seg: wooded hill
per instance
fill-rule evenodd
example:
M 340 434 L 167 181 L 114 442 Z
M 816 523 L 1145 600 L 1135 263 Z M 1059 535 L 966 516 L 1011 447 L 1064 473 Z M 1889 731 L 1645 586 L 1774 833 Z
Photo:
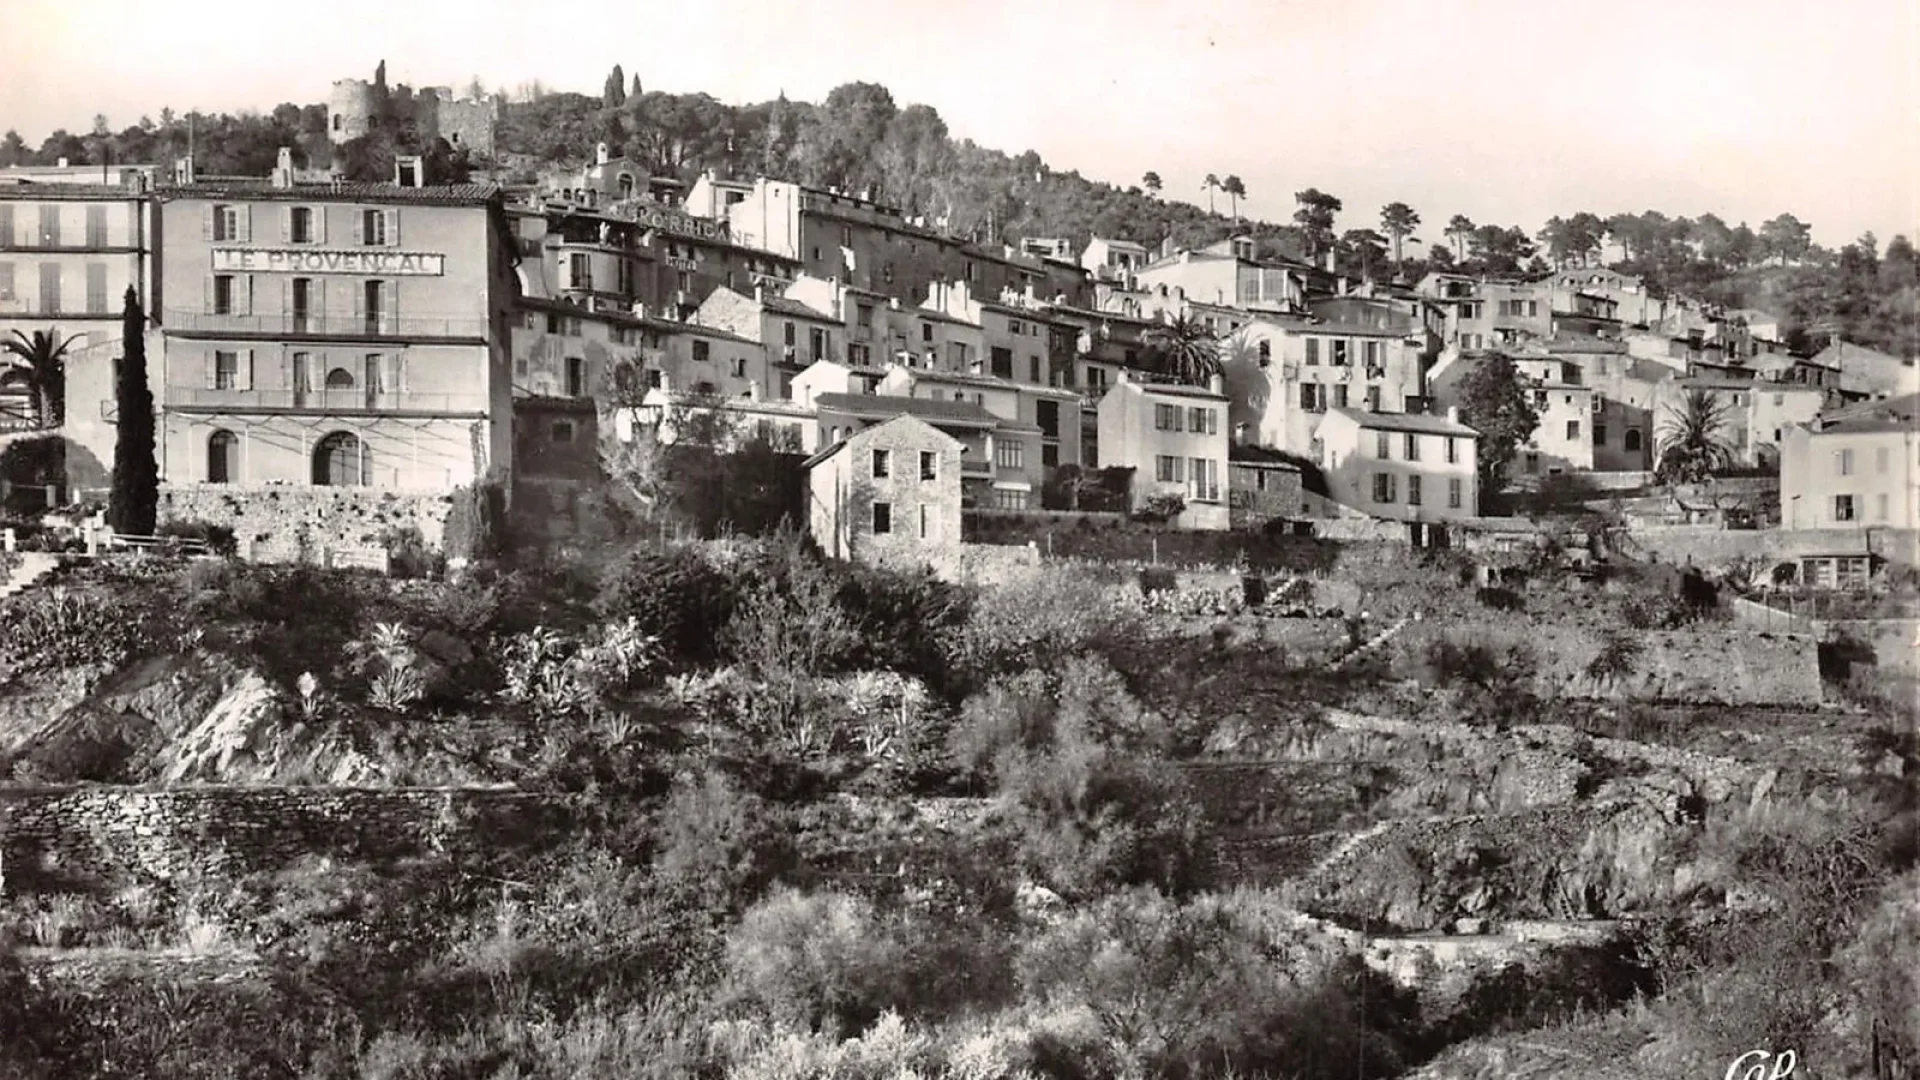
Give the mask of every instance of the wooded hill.
M 1337 195 L 1310 188 L 1296 194 L 1293 220 L 1279 224 L 1239 216 L 1246 185 L 1234 174 L 1209 176 L 1208 207 L 1162 196 L 1155 172 L 1125 186 L 1054 169 L 1031 149 L 1015 156 L 952 136 L 935 108 L 918 103 L 900 107 L 885 87 L 870 83 L 842 84 L 817 104 L 786 99 L 735 107 L 703 94 L 648 93 L 616 67 L 597 96 L 525 88 L 506 111 L 496 136 L 497 160 L 470 163 L 443 143 L 426 147 L 415 131 L 384 131 L 337 149 L 327 145 L 325 106 L 282 104 L 268 113 L 193 117 L 193 148 L 204 173 L 264 175 L 282 145 L 315 165 L 330 160 L 356 179 L 388 176 L 394 152 L 426 152 L 434 179 L 464 179 L 471 163 L 506 181 L 527 181 L 541 168 L 585 163 L 601 142 L 655 171 L 689 181 L 707 169 L 736 176 L 767 175 L 867 194 L 986 245 L 1033 237 L 1064 237 L 1081 246 L 1093 235 L 1198 247 L 1242 231 L 1255 237 L 1262 254 L 1322 260 L 1330 250 L 1342 271 L 1370 278 L 1416 280 L 1429 269 L 1454 267 L 1482 273 L 1544 272 L 1554 265 L 1625 254 L 1611 265 L 1644 277 L 1656 291 L 1691 295 L 1732 308 L 1756 307 L 1782 316 L 1791 344 L 1811 351 L 1833 336 L 1903 355 L 1920 354 L 1920 265 L 1906 236 L 1883 244 L 1870 233 L 1834 252 L 1812 243 L 1808 224 L 1784 213 L 1756 228 L 1708 214 L 1692 219 L 1650 211 L 1606 215 L 1586 210 L 1552 218 L 1540 231 L 1421 213 L 1404 203 L 1349 212 Z M 18 163 L 168 162 L 187 151 L 188 121 L 166 110 L 115 135 L 102 115 L 86 136 L 56 130 L 35 152 L 13 131 L 0 140 L 0 167 Z M 1396 258 L 1409 238 L 1426 240 L 1419 257 Z

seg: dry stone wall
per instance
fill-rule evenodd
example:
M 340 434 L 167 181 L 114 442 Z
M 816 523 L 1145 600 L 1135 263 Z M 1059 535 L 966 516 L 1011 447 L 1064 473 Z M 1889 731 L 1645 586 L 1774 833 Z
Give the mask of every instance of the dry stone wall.
M 1425 674 L 1429 646 L 1441 639 L 1504 650 L 1516 645 L 1529 649 L 1538 664 L 1535 691 L 1546 697 L 1631 701 L 1661 701 L 1697 704 L 1815 707 L 1824 701 L 1816 639 L 1805 635 L 1737 630 L 1635 631 L 1630 634 L 1639 647 L 1626 674 L 1598 681 L 1588 676 L 1589 667 L 1608 642 L 1596 629 L 1549 624 L 1469 625 L 1431 621 L 1414 624 L 1398 637 L 1391 666 L 1398 677 L 1419 678 Z
M 375 789 L 264 787 L 210 787 L 149 790 L 91 786 L 0 789 L 0 890 L 13 890 L 38 879 L 81 884 L 168 880 L 190 874 L 229 878 L 272 869 L 309 855 L 379 859 L 438 853 L 458 854 L 540 843 L 566 827 L 570 805 L 565 797 L 503 789 Z
M 393 530 L 417 529 L 428 547 L 439 548 L 452 504 L 451 496 L 333 487 L 237 488 L 209 486 L 163 488 L 159 508 L 161 521 L 196 521 L 232 528 L 241 553 L 255 552 L 254 557 L 279 561 L 296 560 L 303 549 L 316 559 L 328 547 L 377 546 Z

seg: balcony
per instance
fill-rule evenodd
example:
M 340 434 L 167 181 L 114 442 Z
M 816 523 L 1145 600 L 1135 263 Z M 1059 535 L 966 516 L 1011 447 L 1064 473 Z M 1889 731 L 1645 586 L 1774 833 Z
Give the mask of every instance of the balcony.
M 994 467 L 991 461 L 975 458 L 963 458 L 961 464 L 961 473 L 964 478 L 971 478 L 990 479 L 994 474 Z
M 258 314 L 214 314 L 178 309 L 166 309 L 162 326 L 170 333 L 205 336 L 337 338 L 346 339 L 443 339 L 485 341 L 489 337 L 490 320 L 476 316 L 458 317 L 382 314 L 371 315 L 274 313 Z
M 165 408 L 201 411 L 372 414 L 482 415 L 489 411 L 489 398 L 484 392 L 432 393 L 408 391 L 375 392 L 360 388 L 299 391 L 282 389 L 250 390 L 168 386 L 163 389 Z

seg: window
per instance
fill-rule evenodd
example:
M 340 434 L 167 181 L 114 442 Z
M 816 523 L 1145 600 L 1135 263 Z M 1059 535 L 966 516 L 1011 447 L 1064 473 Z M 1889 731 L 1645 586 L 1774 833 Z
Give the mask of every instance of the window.
M 1010 439 L 996 440 L 995 453 L 996 464 L 1003 469 L 1024 469 L 1024 443 Z
M 935 452 L 923 451 L 919 453 L 920 476 L 921 481 L 933 481 L 937 479 L 937 467 L 938 457 Z
M 1623 449 L 1628 452 L 1639 452 L 1642 447 L 1642 433 L 1637 429 L 1628 427 L 1623 438 Z
M 1577 441 L 1581 435 L 1581 423 L 1577 420 L 1568 420 L 1566 423 L 1566 439 L 1570 441 Z
M 1403 440 L 1404 458 L 1409 461 L 1420 461 L 1419 440 L 1418 434 L 1413 433 L 1406 433 Z
M 891 504 L 886 502 L 873 502 L 871 506 L 871 532 L 875 535 L 883 535 L 890 534 L 892 530 L 892 521 Z
M 1395 479 L 1393 475 L 1385 473 L 1374 473 L 1373 478 L 1373 502 L 1380 504 L 1387 504 L 1396 502 Z
M 1030 356 L 1029 373 L 1029 381 L 1036 384 L 1042 383 L 1041 366 L 1040 359 L 1036 356 Z
M 289 292 L 291 327 L 296 332 L 308 330 L 313 307 L 313 300 L 315 293 L 313 280 L 309 278 L 293 278 L 290 283 Z
M 994 508 L 1002 510 L 1015 511 L 1023 511 L 1027 509 L 1028 503 L 1028 493 L 1022 490 L 1002 489 L 995 489 L 993 496 Z
M 1381 343 L 1374 340 L 1366 340 L 1362 345 L 1363 363 L 1370 373 L 1381 366 Z
M 1331 342 L 1331 356 L 1330 361 L 1333 366 L 1348 366 L 1350 362 L 1348 354 L 1349 348 L 1349 342 L 1344 339 L 1337 339 Z
M 209 437 L 207 447 L 207 464 L 206 477 L 208 483 L 219 484 L 232 483 L 238 474 L 238 461 L 239 445 L 238 440 L 232 432 L 224 429 L 216 429 Z
M 1383 460 L 1391 460 L 1391 434 L 1379 431 L 1376 435 L 1376 457 Z
M 1166 483 L 1179 483 L 1184 482 L 1184 471 L 1185 459 L 1179 457 L 1163 455 L 1157 455 L 1155 459 L 1155 476 L 1157 482 Z
M 1422 485 L 1423 477 L 1417 474 L 1407 476 L 1407 504 L 1411 506 L 1418 506 L 1422 504 Z
M 1448 481 L 1448 507 L 1452 509 L 1458 509 L 1462 507 L 1463 481 L 1458 477 L 1451 477 Z
M 932 343 L 934 339 L 933 327 L 931 323 L 922 323 L 922 339 L 923 343 Z M 791 333 L 789 333 L 789 344 L 791 344 Z M 791 329 L 791 324 L 789 324 L 789 332 Z
M 995 346 L 990 348 L 990 370 L 993 375 L 1003 378 L 1012 378 L 1012 354 L 1009 348 Z
M 579 357 L 568 357 L 565 364 L 565 392 L 567 396 L 577 397 L 586 395 L 586 361 Z
M 871 331 L 873 323 L 873 306 L 866 304 L 859 304 L 856 309 L 856 324 L 859 329 L 866 331 Z
M 215 351 L 214 356 L 214 388 L 220 390 L 237 390 L 239 368 L 238 353 L 233 351 Z
M 586 253 L 571 253 L 569 259 L 569 288 L 579 290 L 591 290 L 592 284 L 591 259 Z
M 1333 406 L 1337 408 L 1346 408 L 1349 404 L 1349 386 L 1345 384 L 1338 384 L 1333 387 Z
M 1301 408 L 1309 412 L 1324 412 L 1326 408 L 1326 394 L 1324 385 L 1313 383 L 1300 383 Z
M 337 390 L 352 390 L 356 384 L 356 379 L 354 375 L 347 367 L 335 367 L 328 372 L 325 382 L 325 389 L 330 391 Z
M 1365 393 L 1365 406 L 1368 412 L 1379 412 L 1381 408 L 1381 389 L 1376 386 L 1368 386 Z
M 1263 340 L 1258 343 L 1257 349 L 1258 355 L 1258 363 L 1261 368 L 1267 368 L 1271 366 L 1271 345 L 1269 341 Z
M 91 205 L 86 208 L 86 247 L 97 248 L 105 247 L 107 242 L 107 207 L 98 205 Z
M 1215 410 L 1198 407 L 1194 407 L 1189 410 L 1188 419 L 1188 430 L 1198 434 L 1217 434 L 1218 415 Z
M 290 209 L 288 222 L 289 242 L 296 244 L 310 244 L 315 242 L 314 213 L 311 207 L 298 206 Z
M 550 430 L 551 441 L 556 444 L 569 444 L 574 440 L 575 428 L 574 423 L 569 420 L 557 420 L 552 423 Z
M 738 379 L 744 379 L 747 375 L 748 360 L 744 357 L 735 357 L 730 360 L 729 370 L 732 377 Z M 859 360 L 865 360 L 862 356 Z
M 1885 522 L 1889 520 L 1889 496 L 1884 493 L 1876 494 L 1876 517 L 1878 521 Z
M 1041 463 L 1043 467 L 1050 468 L 1059 466 L 1059 444 L 1054 442 L 1043 443 L 1041 450 Z
M 1853 451 L 1849 449 L 1843 449 L 1835 452 L 1836 473 L 1840 476 L 1849 476 L 1853 474 Z
M 362 214 L 362 245 L 384 245 L 388 243 L 387 215 L 383 211 L 375 209 L 365 209 Z
M 710 362 L 710 355 L 711 343 L 704 340 L 694 340 L 692 344 L 692 359 L 696 362 Z
M 561 316 L 551 313 L 546 315 L 546 331 L 548 334 L 559 335 L 563 333 L 563 322 Z
M 828 338 L 827 331 L 821 327 L 810 328 L 810 352 L 812 360 L 817 361 L 825 359 L 828 349 Z
M 106 314 L 108 310 L 107 283 L 107 265 L 103 263 L 88 263 L 85 268 L 87 304 L 86 310 L 92 314 Z
M 1525 471 L 1531 474 L 1539 471 L 1540 455 L 1534 451 L 1530 451 L 1525 454 Z
M 1162 431 L 1182 431 L 1183 414 L 1178 406 L 1167 404 L 1155 404 L 1155 429 Z
M 1834 495 L 1833 510 L 1833 519 L 1838 522 L 1847 522 L 1855 520 L 1855 514 L 1854 495 Z
M 1320 362 L 1319 339 L 1311 337 L 1305 339 L 1305 364 L 1311 366 L 1318 366 Z
M 1880 447 L 1875 449 L 1875 473 L 1883 474 L 1887 473 L 1889 468 L 1889 449 L 1885 447 Z
M 1593 440 L 1595 445 L 1602 446 L 1606 444 L 1607 438 L 1607 429 L 1605 424 L 1596 422 L 1593 429 Z
M 218 275 L 213 278 L 214 291 L 212 301 L 214 314 L 231 314 L 235 313 L 234 302 L 234 292 L 235 280 L 232 275 Z
M 890 477 L 890 451 L 883 449 L 873 449 L 871 453 L 871 467 L 873 479 L 885 479 Z
M 370 280 L 363 283 L 363 313 L 366 332 L 375 334 L 385 332 L 384 320 L 386 291 L 386 283 L 375 280 Z
M 241 217 L 240 208 L 229 205 L 215 205 L 211 211 L 211 239 L 217 242 L 235 242 L 241 240 Z

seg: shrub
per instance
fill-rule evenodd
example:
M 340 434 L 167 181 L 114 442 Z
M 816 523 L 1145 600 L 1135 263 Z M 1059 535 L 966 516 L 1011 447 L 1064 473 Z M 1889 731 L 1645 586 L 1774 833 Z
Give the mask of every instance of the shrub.
M 782 890 L 748 909 L 728 939 L 727 966 L 734 994 L 754 1004 L 776 1021 L 846 1039 L 867 1027 L 902 996 L 907 954 L 904 944 L 885 931 L 871 905 L 862 899 L 833 893 L 810 896 Z
M 994 676 L 1034 668 L 1055 667 L 1069 657 L 1088 651 L 1108 651 L 1136 635 L 1138 619 L 1121 604 L 1113 586 L 1091 571 L 1050 569 L 982 590 L 974 603 L 965 624 L 947 635 L 945 647 L 949 667 L 961 688 L 983 685 Z
M 1485 587 L 1477 590 L 1476 599 L 1482 606 L 1498 611 L 1516 612 L 1524 610 L 1525 604 L 1521 595 L 1510 589 L 1495 587 Z
M 912 675 L 936 687 L 945 686 L 947 675 L 943 641 L 968 620 L 972 602 L 971 591 L 946 583 L 926 571 L 910 572 L 852 562 L 841 571 L 837 601 L 861 629 L 861 638 L 848 664 L 863 670 L 890 670 Z
M 446 559 L 480 563 L 497 558 L 502 549 L 505 524 L 505 483 L 497 471 L 483 479 L 457 489 L 450 497 L 449 514 L 443 526 L 443 548 Z
M 1586 676 L 1598 683 L 1611 683 L 1631 676 L 1644 650 L 1641 641 L 1630 632 L 1611 626 L 1603 634 L 1602 647 L 1586 667 Z
M 669 659 L 694 666 L 716 663 L 723 654 L 720 638 L 738 602 L 738 586 L 734 578 L 715 566 L 698 545 L 680 545 L 656 551 L 638 550 L 610 570 L 602 583 L 595 607 L 603 617 L 634 618 L 641 631 L 660 640 Z
M 755 795 L 741 791 L 722 774 L 710 772 L 702 775 L 678 777 L 661 813 L 662 831 L 654 868 L 677 890 L 712 910 L 729 912 L 743 909 L 793 865 L 794 848 L 769 805 Z
M 238 546 L 234 530 L 230 527 L 206 522 L 189 520 L 171 520 L 159 526 L 156 534 L 163 539 L 192 540 L 204 544 L 209 554 L 230 558 L 237 554 Z
M 379 542 L 386 550 L 389 561 L 389 572 L 392 577 L 403 579 L 427 579 L 438 578 L 444 575 L 446 564 L 445 556 L 429 547 L 417 526 L 409 525 L 403 528 L 390 528 L 382 534 Z

